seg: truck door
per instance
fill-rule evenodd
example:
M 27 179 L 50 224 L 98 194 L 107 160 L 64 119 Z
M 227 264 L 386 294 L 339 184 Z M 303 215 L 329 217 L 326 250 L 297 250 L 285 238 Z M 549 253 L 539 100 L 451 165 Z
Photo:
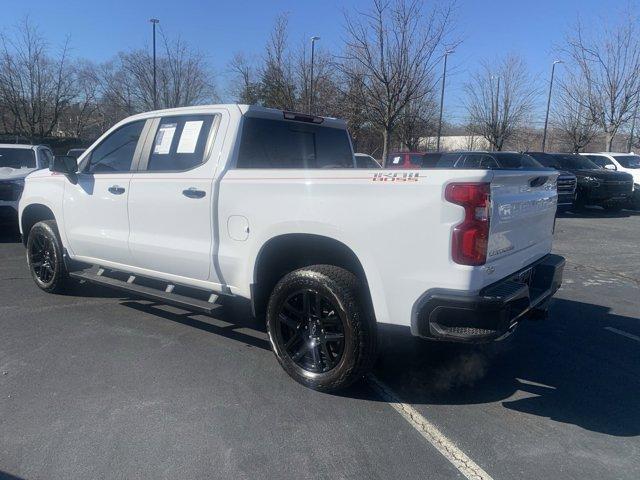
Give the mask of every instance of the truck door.
M 65 186 L 63 209 L 65 230 L 73 254 L 92 263 L 98 263 L 102 260 L 129 266 L 131 258 L 128 246 L 129 224 L 127 209 L 131 172 L 135 167 L 144 139 L 146 120 L 140 120 L 123 125 L 111 133 L 86 155 L 82 163 L 75 183 L 69 181 Z
M 166 116 L 154 119 L 141 159 L 139 170 L 132 175 L 128 203 L 130 226 L 129 244 L 134 266 L 151 271 L 204 281 L 210 279 L 217 283 L 217 275 L 212 267 L 214 252 L 214 225 L 215 187 L 214 179 L 217 161 L 216 136 L 221 116 L 213 113 Z

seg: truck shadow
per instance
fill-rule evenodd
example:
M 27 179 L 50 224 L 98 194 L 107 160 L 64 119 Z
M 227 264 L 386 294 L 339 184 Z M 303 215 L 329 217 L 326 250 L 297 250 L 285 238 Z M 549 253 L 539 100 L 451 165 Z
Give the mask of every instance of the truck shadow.
M 524 322 L 516 333 L 505 341 L 483 346 L 453 345 L 426 341 L 409 336 L 407 329 L 388 326 L 380 326 L 380 355 L 373 373 L 392 388 L 404 402 L 416 405 L 466 405 L 501 402 L 504 408 L 579 426 L 590 431 L 624 437 L 640 435 L 640 411 L 636 396 L 640 388 L 640 355 L 634 341 L 604 330 L 607 325 L 639 334 L 638 319 L 613 314 L 606 307 L 563 299 L 554 299 L 550 320 Z M 253 319 L 247 302 L 227 298 L 212 317 L 174 309 L 168 311 L 156 303 L 125 299 L 122 304 L 130 308 L 234 340 L 253 347 L 271 350 L 263 319 Z M 337 395 L 376 401 L 384 401 L 363 382 L 341 392 Z
M 485 346 L 454 346 L 423 341 L 395 333 L 385 335 L 376 374 L 396 391 L 404 402 L 413 404 L 462 405 L 502 402 L 503 408 L 579 426 L 590 431 L 624 437 L 640 435 L 640 411 L 637 394 L 640 389 L 640 355 L 635 341 L 605 330 L 605 325 L 638 333 L 639 319 L 612 314 L 606 307 L 563 299 L 554 299 L 551 319 L 535 322 L 525 322 L 511 339 L 507 341 Z
M 624 209 L 618 212 L 611 212 L 598 207 L 588 207 L 581 210 L 565 212 L 560 212 L 556 215 L 560 218 L 627 218 L 633 216 L 640 216 L 640 211 L 628 209 Z
M 0 480 L 23 480 L 22 477 L 19 477 L 0 470 Z

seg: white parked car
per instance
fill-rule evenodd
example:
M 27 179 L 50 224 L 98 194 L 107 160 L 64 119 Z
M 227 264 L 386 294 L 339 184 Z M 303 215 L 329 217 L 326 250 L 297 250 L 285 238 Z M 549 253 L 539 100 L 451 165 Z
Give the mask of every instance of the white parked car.
M 600 153 L 581 153 L 602 168 L 611 170 L 624 172 L 630 174 L 633 178 L 634 185 L 633 196 L 633 203 L 635 208 L 640 208 L 640 156 L 632 153 L 598 152 Z
M 208 313 L 221 295 L 248 298 L 257 314 L 265 313 L 268 334 L 276 357 L 288 374 L 306 386 L 326 391 L 343 388 L 364 375 L 375 359 L 378 323 L 404 326 L 411 334 L 429 339 L 463 342 L 487 342 L 508 335 L 522 319 L 545 312 L 548 300 L 560 286 L 564 259 L 551 253 L 556 201 L 556 172 L 545 170 L 500 170 L 366 171 L 357 168 L 344 121 L 243 105 L 211 105 L 151 112 L 127 118 L 110 129 L 84 153 L 78 166 L 72 157 L 57 157 L 51 169 L 29 175 L 20 204 L 20 220 L 30 270 L 36 285 L 48 292 L 62 291 L 70 276 Z
M 22 192 L 26 176 L 36 170 L 48 168 L 53 158 L 53 153 L 49 147 L 42 145 L 8 144 L 0 144 L 0 219 L 17 219 L 18 207 L 18 201 Z

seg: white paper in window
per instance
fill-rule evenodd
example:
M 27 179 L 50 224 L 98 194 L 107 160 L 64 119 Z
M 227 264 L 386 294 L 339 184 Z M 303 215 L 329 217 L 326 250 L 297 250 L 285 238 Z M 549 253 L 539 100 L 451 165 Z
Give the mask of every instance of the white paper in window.
M 177 149 L 177 153 L 194 153 L 195 151 L 200 132 L 204 121 L 187 121 L 184 126 Z
M 393 158 L 393 162 L 392 163 L 397 165 L 398 164 L 400 163 L 401 159 L 401 157 L 399 156 L 397 156 Z
M 170 149 L 177 125 L 176 123 L 172 123 L 168 124 L 162 124 L 159 128 L 158 132 L 156 136 L 154 150 L 153 154 L 168 154 L 170 151 Z

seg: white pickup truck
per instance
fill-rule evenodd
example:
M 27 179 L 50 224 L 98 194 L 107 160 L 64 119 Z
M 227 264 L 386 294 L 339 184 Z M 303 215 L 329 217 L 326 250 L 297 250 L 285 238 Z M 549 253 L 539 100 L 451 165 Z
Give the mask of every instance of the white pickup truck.
M 210 312 L 221 295 L 250 298 L 256 314 L 264 314 L 273 351 L 287 373 L 306 386 L 325 391 L 343 388 L 364 375 L 375 359 L 378 323 L 405 326 L 413 335 L 443 341 L 482 342 L 498 339 L 510 333 L 521 319 L 544 312 L 549 299 L 560 286 L 564 260 L 551 252 L 557 198 L 555 170 L 358 170 L 344 121 L 244 105 L 212 105 L 151 112 L 127 118 L 110 129 L 79 158 L 56 157 L 50 170 L 37 171 L 27 178 L 18 213 L 31 274 L 39 287 L 48 292 L 60 292 L 72 277 L 125 290 L 163 302 Z

